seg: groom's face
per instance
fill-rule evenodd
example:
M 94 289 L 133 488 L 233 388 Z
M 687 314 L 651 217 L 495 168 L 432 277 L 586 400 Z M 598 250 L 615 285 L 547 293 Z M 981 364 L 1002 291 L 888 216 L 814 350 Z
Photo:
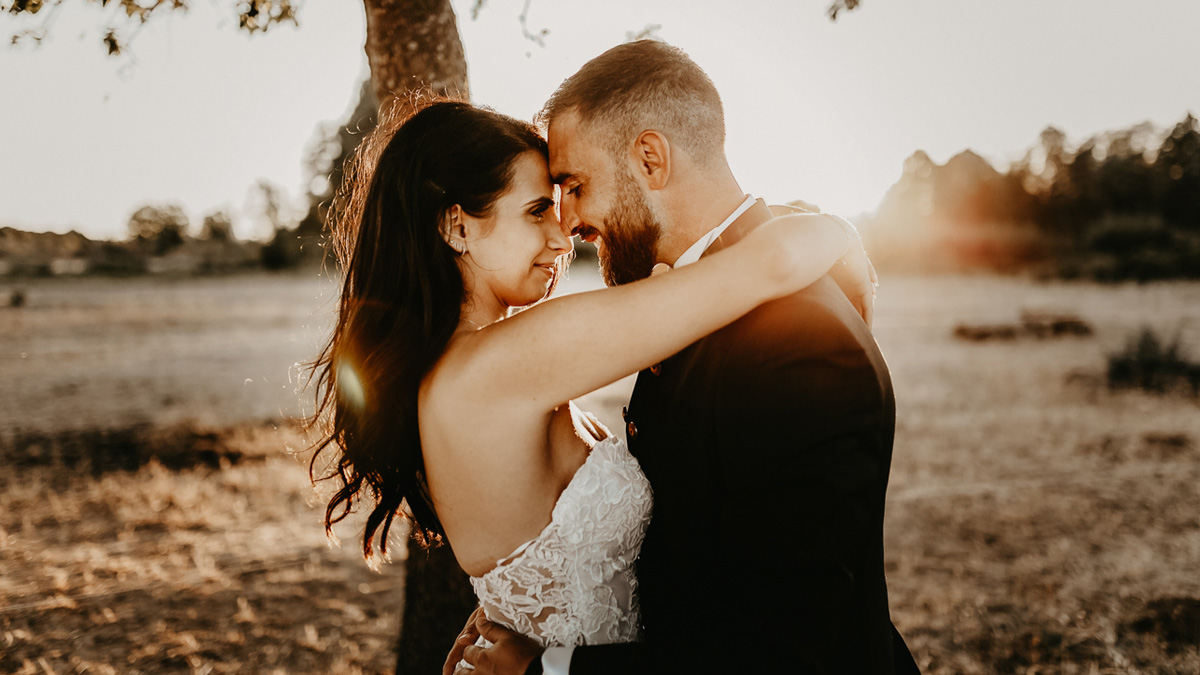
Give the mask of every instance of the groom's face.
M 642 187 L 635 179 L 629 166 L 618 158 L 613 158 L 609 150 L 591 136 L 572 111 L 555 118 L 548 131 L 551 173 L 555 183 L 561 186 L 560 208 L 563 225 L 586 241 L 596 243 L 603 277 L 607 285 L 618 285 L 648 277 L 658 257 L 657 247 L 662 228 L 646 200 Z

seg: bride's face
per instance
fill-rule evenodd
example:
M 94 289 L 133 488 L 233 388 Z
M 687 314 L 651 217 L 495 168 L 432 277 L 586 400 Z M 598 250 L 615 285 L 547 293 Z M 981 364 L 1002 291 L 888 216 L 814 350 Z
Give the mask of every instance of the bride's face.
M 545 297 L 561 267 L 559 258 L 574 250 L 571 240 L 554 211 L 553 189 L 546 162 L 539 153 L 531 151 L 523 154 L 514 162 L 513 177 L 509 189 L 498 198 L 489 216 L 481 220 L 464 216 L 467 255 L 462 258 L 469 285 L 474 295 L 498 301 L 503 307 L 519 307 L 531 304 Z

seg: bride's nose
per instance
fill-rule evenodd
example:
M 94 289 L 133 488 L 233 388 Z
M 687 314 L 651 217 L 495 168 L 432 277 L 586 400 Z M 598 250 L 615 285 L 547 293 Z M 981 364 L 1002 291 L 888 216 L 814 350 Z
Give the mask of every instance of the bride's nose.
M 548 247 L 558 252 L 559 255 L 570 253 L 573 249 L 573 241 L 568 230 L 557 218 L 552 218 L 548 224 L 547 243 Z

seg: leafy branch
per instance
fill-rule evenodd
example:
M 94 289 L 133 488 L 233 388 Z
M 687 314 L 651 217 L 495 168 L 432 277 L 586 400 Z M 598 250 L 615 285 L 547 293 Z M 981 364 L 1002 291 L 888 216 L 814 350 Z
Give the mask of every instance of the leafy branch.
M 11 37 L 11 44 L 16 45 L 26 40 L 40 44 L 49 33 L 54 18 L 64 3 L 70 1 L 73 5 L 86 4 L 109 13 L 101 39 L 109 55 L 118 55 L 128 48 L 141 27 L 153 17 L 171 11 L 187 11 L 190 0 L 7 0 L 0 0 L 0 13 L 26 17 L 42 14 L 44 18 L 38 25 L 17 30 Z M 303 0 L 237 0 L 234 10 L 239 28 L 250 33 L 266 32 L 272 27 L 286 22 L 298 27 L 296 12 Z M 519 19 L 523 37 L 543 47 L 550 30 L 543 28 L 535 32 L 529 28 L 527 20 L 532 0 L 525 0 Z M 826 13 L 835 22 L 840 14 L 857 8 L 862 0 L 835 0 Z M 472 18 L 476 19 L 488 0 L 474 0 L 471 11 Z M 652 37 L 658 27 L 648 27 L 636 35 Z
M 118 55 L 128 48 L 143 25 L 153 17 L 172 11 L 187 11 L 190 0 L 69 0 L 75 5 L 87 4 L 105 15 L 102 42 L 109 55 Z M 296 16 L 298 0 L 238 0 L 234 8 L 240 29 L 250 33 L 265 32 L 274 26 L 284 23 L 298 24 Z M 55 16 L 68 0 L 10 0 L 6 5 L 0 0 L 0 12 L 21 17 L 45 16 L 39 25 L 18 30 L 12 35 L 11 44 L 16 45 L 25 40 L 40 44 L 48 34 Z
M 851 11 L 857 8 L 860 4 L 860 0 L 835 0 L 832 5 L 828 8 L 827 13 L 831 21 L 836 21 L 840 13 L 844 11 Z

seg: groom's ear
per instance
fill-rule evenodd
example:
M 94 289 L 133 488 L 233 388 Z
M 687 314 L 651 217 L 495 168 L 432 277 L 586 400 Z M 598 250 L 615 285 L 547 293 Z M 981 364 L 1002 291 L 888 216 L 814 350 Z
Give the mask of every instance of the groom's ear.
M 671 148 L 667 137 L 661 132 L 654 130 L 645 130 L 639 134 L 635 140 L 633 151 L 637 169 L 647 182 L 647 187 L 652 190 L 662 189 L 668 182 L 671 171 Z

